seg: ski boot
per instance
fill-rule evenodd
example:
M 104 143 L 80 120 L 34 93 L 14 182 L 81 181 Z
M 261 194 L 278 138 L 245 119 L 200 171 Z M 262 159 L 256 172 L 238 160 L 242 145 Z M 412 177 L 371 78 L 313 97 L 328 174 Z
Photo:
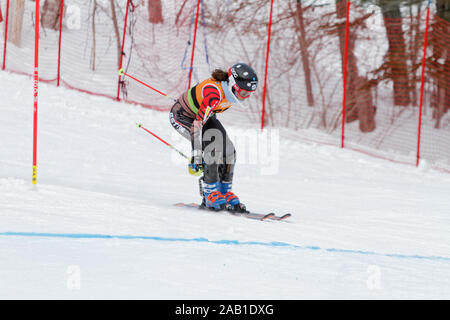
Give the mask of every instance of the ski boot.
M 230 205 L 226 208 L 231 211 L 242 212 L 240 213 L 245 212 L 247 211 L 245 205 L 241 203 L 238 197 L 231 191 L 232 187 L 232 183 L 230 182 L 219 182 L 219 190 L 225 199 L 228 205 Z
M 203 199 L 202 206 L 204 206 L 211 209 L 218 210 L 222 210 L 227 208 L 227 202 L 226 200 L 221 193 L 218 188 L 219 182 L 214 182 L 216 183 L 203 183 Z

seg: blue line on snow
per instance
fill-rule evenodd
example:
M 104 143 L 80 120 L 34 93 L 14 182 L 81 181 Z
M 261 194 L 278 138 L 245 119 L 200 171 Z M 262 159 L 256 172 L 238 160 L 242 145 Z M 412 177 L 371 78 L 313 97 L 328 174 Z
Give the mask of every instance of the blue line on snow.
M 77 239 L 117 239 L 130 240 L 134 239 L 141 240 L 148 240 L 174 242 L 198 242 L 229 245 L 253 245 L 271 247 L 282 247 L 298 249 L 318 251 L 322 250 L 327 252 L 380 256 L 395 258 L 424 260 L 441 261 L 450 262 L 450 257 L 438 256 L 432 256 L 410 255 L 387 253 L 379 253 L 370 251 L 330 248 L 323 248 L 316 246 L 303 246 L 282 242 L 278 242 L 274 241 L 270 242 L 250 241 L 228 240 L 211 240 L 204 238 L 172 238 L 152 236 L 117 235 L 93 234 L 82 234 L 60 233 L 46 233 L 24 232 L 2 232 L 0 236 L 38 237 L 66 238 Z

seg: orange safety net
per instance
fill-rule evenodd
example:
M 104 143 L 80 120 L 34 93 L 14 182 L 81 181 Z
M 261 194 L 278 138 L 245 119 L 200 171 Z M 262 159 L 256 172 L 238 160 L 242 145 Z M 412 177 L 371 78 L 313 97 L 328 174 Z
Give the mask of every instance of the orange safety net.
M 422 61 L 426 23 L 427 1 L 386 11 L 371 2 L 351 2 L 348 21 L 346 0 L 318 1 L 313 0 L 293 1 L 274 0 L 268 65 L 264 127 L 288 128 L 287 134 L 300 139 L 340 146 L 344 137 L 345 147 L 397 162 L 414 164 L 417 152 Z M 61 81 L 64 86 L 117 99 L 118 75 L 121 54 L 125 71 L 170 96 L 177 97 L 188 87 L 190 70 L 193 84 L 209 76 L 214 68 L 227 69 L 238 60 L 250 64 L 259 74 L 260 86 L 254 96 L 245 102 L 245 108 L 233 107 L 223 115 L 223 121 L 256 128 L 260 127 L 270 5 L 270 1 L 250 0 L 244 1 L 214 1 L 182 0 L 178 1 L 134 0 L 129 6 L 125 43 L 122 43 L 127 1 L 65 0 L 64 5 L 61 57 Z M 438 16 L 432 6 L 428 46 L 426 52 L 420 157 L 439 169 L 450 170 L 450 118 L 448 110 L 450 103 L 450 23 Z M 22 30 L 19 36 L 15 34 L 20 18 L 11 7 L 10 24 L 17 26 L 8 32 L 6 70 L 32 75 L 33 69 L 33 2 L 23 0 Z M 59 31 L 50 24 L 40 29 L 40 77 L 53 83 L 57 77 Z M 162 110 L 169 110 L 173 103 L 165 97 L 126 77 L 121 78 L 119 99 Z M 347 65 L 345 115 L 343 122 L 344 65 Z M 193 68 L 190 68 L 194 35 L 196 40 Z M 0 46 L 4 46 L 4 28 L 0 29 Z M 6 0 L 0 0 L 2 12 L 5 17 Z

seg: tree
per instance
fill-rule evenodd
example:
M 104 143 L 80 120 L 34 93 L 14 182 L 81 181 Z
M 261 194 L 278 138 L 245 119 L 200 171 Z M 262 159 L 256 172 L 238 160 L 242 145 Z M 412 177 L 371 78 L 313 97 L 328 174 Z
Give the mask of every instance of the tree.
M 8 26 L 8 41 L 9 41 L 20 48 L 21 42 L 21 36 L 23 23 L 24 11 L 24 0 L 15 0 L 10 2 L 10 6 Z
M 430 59 L 429 67 L 431 70 L 431 76 L 434 82 L 432 101 L 432 105 L 434 108 L 433 116 L 436 120 L 435 125 L 436 129 L 440 127 L 440 123 L 442 116 L 450 109 L 450 0 L 436 0 L 437 16 L 436 20 L 433 24 L 430 44 L 433 49 L 433 55 Z
M 61 0 L 47 0 L 44 2 L 43 9 L 41 15 L 41 22 L 44 28 L 48 28 L 50 29 L 57 30 L 59 29 L 59 25 L 61 4 Z
M 164 21 L 162 13 L 162 5 L 161 0 L 148 0 L 148 2 L 149 22 L 154 24 L 163 23 Z
M 362 132 L 370 132 L 375 130 L 375 109 L 371 92 L 372 83 L 365 77 L 359 75 L 356 56 L 354 52 L 356 36 L 356 34 L 350 30 L 347 52 L 347 88 L 346 111 L 345 122 L 351 122 L 359 119 L 359 127 Z M 344 71 L 344 62 L 346 46 L 346 1 L 342 0 L 336 0 L 336 12 L 338 20 L 337 30 L 341 55 L 342 69 Z M 361 23 L 367 18 L 363 16 L 359 21 L 353 21 L 351 25 L 356 25 Z
M 312 88 L 311 74 L 309 57 L 308 50 L 308 44 L 306 38 L 305 24 L 303 15 L 304 13 L 304 8 L 302 7 L 301 0 L 297 0 L 295 18 L 297 29 L 297 35 L 299 43 L 301 56 L 302 58 L 302 63 L 305 76 L 305 83 L 307 95 L 308 106 L 314 106 L 314 98 Z
M 410 89 L 408 77 L 409 73 L 407 65 L 407 58 L 404 32 L 402 26 L 402 17 L 400 9 L 401 0 L 379 0 L 379 4 L 382 10 L 383 18 L 389 45 L 388 53 L 386 58 L 387 68 L 389 75 L 393 82 L 394 92 L 394 104 L 400 106 L 407 106 L 411 103 L 410 96 Z
M 439 17 L 449 22 L 450 22 L 450 0 L 436 0 L 437 13 Z
M 93 0 L 93 5 L 91 17 L 92 21 L 91 23 L 92 33 L 92 39 L 91 58 L 91 70 L 95 71 L 96 65 L 96 30 L 95 19 L 97 8 L 97 1 L 95 0 Z
M 117 68 L 120 68 L 120 62 L 122 53 L 121 42 L 120 34 L 119 30 L 117 17 L 116 12 L 115 4 L 114 0 L 110 0 L 111 12 L 111 16 L 113 23 L 114 31 L 116 39 L 117 55 Z
M 422 4 L 422 0 L 408 0 L 409 12 L 409 29 L 407 32 L 409 40 L 407 50 L 409 53 L 409 58 L 411 67 L 410 78 L 412 98 L 413 105 L 418 106 L 419 104 L 418 93 L 418 87 L 421 83 L 421 79 L 419 70 L 421 70 L 422 62 L 423 47 L 424 33 L 422 29 L 423 25 Z

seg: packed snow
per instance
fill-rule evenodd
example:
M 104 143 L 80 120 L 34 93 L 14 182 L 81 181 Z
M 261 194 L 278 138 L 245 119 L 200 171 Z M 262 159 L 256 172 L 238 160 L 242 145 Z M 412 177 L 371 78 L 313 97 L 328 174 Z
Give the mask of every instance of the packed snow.
M 450 299 L 450 175 L 432 170 L 424 161 L 419 168 L 388 162 L 351 151 L 290 138 L 287 132 L 267 129 L 262 135 L 254 124 L 248 124 L 247 129 L 225 125 L 236 145 L 239 162 L 236 169 L 233 189 L 250 210 L 257 212 L 293 213 L 291 219 L 285 222 L 252 220 L 226 214 L 173 207 L 174 202 L 200 202 L 197 179 L 188 174 L 186 161 L 143 130 L 136 127 L 136 121 L 189 154 L 190 145 L 171 128 L 167 112 L 159 112 L 40 83 L 38 138 L 38 182 L 35 188 L 31 184 L 32 165 L 33 83 L 29 77 L 0 72 L 0 298 L 63 299 L 131 299 L 358 299 Z M 244 136 L 256 144 L 237 143 Z M 149 105 L 155 93 L 148 91 Z

